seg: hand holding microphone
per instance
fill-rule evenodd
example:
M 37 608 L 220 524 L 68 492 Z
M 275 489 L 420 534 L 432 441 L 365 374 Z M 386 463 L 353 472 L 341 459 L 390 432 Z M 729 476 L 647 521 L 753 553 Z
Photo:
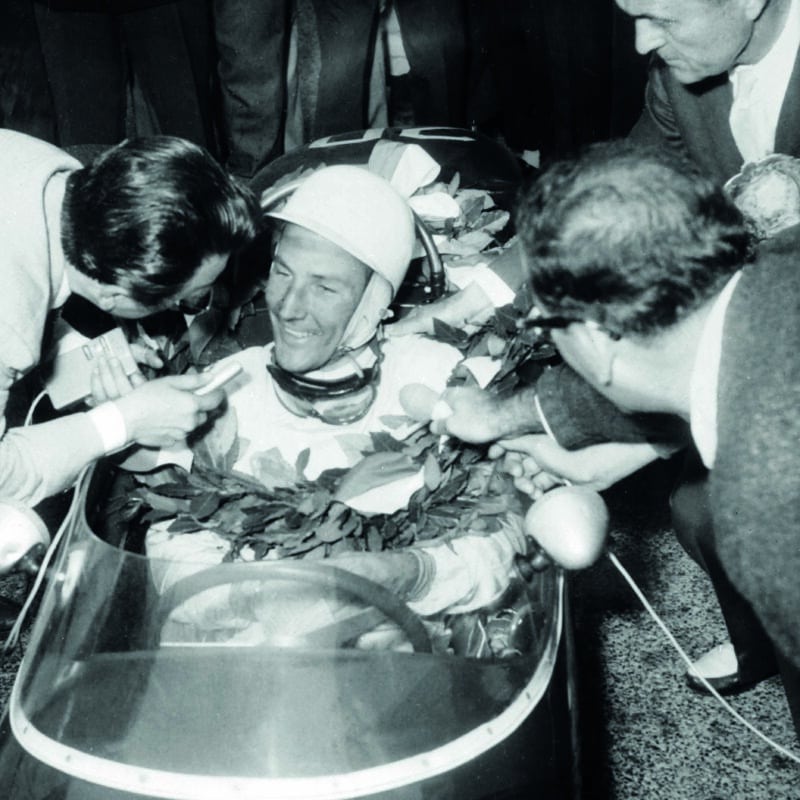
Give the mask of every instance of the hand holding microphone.
M 582 569 L 592 565 L 603 551 L 609 524 L 609 514 L 605 502 L 597 492 L 582 486 L 563 486 L 546 492 L 530 506 L 524 521 L 525 532 L 537 542 L 552 560 L 567 569 Z M 400 403 L 409 416 L 421 422 L 430 422 L 432 431 L 456 436 L 466 441 L 481 442 L 493 440 L 486 435 L 492 422 L 485 417 L 491 413 L 492 396 L 478 389 L 468 388 L 451 388 L 440 394 L 423 384 L 411 384 L 400 389 Z
M 214 370 L 211 375 L 204 373 L 168 376 L 147 382 L 115 401 L 125 420 L 129 441 L 151 447 L 172 446 L 205 422 L 208 416 L 218 408 L 225 399 L 225 394 L 221 387 L 242 371 L 240 365 L 234 362 L 221 369 Z
M 440 394 L 423 384 L 414 383 L 403 387 L 400 392 L 400 402 L 407 414 L 420 422 L 431 422 L 431 431 L 443 435 L 449 435 L 468 443 L 481 444 L 493 441 L 506 433 L 500 426 L 504 424 L 504 416 L 498 406 L 500 402 L 496 396 L 476 387 L 450 387 Z

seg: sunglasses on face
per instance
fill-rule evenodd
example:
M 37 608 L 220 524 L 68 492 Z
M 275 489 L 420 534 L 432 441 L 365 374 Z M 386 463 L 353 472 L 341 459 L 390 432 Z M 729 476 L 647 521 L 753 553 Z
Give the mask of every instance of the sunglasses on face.
M 532 330 L 540 330 L 544 335 L 553 330 L 565 329 L 574 323 L 583 322 L 581 318 L 562 315 L 543 316 L 537 316 L 532 311 L 532 315 L 516 321 L 516 328 L 521 331 Z

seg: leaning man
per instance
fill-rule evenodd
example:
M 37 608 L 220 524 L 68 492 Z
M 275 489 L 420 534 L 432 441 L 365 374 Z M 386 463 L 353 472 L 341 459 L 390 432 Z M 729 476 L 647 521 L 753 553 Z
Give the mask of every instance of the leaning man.
M 540 326 L 552 328 L 553 340 L 566 361 L 596 389 L 624 410 L 673 413 L 688 420 L 694 442 L 710 474 L 710 508 L 718 557 L 736 589 L 752 607 L 774 651 L 796 727 L 800 731 L 800 502 L 800 405 L 800 274 L 797 270 L 797 227 L 787 230 L 762 248 L 756 262 L 749 263 L 749 239 L 741 213 L 718 187 L 667 153 L 614 144 L 593 148 L 581 159 L 552 166 L 524 198 L 517 217 Z
M 93 385 L 95 400 L 105 400 L 89 411 L 70 414 L 42 424 L 6 430 L 5 412 L 11 387 L 39 363 L 48 316 L 62 306 L 70 294 L 76 294 L 116 317 L 138 319 L 208 291 L 223 269 L 230 254 L 254 237 L 259 210 L 250 192 L 237 186 L 204 150 L 178 138 L 162 137 L 122 142 L 86 166 L 51 145 L 12 131 L 0 130 L 0 276 L 3 288 L 0 302 L 0 496 L 31 505 L 70 486 L 82 468 L 101 456 L 131 444 L 168 445 L 200 425 L 225 396 L 219 391 L 200 397 L 192 392 L 206 380 L 200 376 L 171 377 L 131 384 L 117 360 L 101 360 Z

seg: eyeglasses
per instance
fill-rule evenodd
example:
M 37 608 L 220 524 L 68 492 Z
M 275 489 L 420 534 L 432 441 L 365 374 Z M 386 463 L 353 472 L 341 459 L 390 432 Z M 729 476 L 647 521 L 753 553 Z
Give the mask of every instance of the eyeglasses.
M 563 315 L 541 316 L 535 316 L 535 309 L 532 315 L 516 321 L 516 326 L 519 331 L 532 330 L 540 330 L 545 334 L 545 338 L 550 339 L 549 332 L 553 330 L 567 329 L 571 324 L 578 323 L 582 323 L 605 331 L 612 340 L 619 340 L 622 335 L 599 324 L 592 320 L 586 320 L 580 317 Z
M 174 302 L 171 307 L 183 314 L 188 315 L 197 315 L 209 310 L 213 306 L 214 296 L 214 287 L 196 295 L 181 299 Z
M 559 315 L 551 316 L 530 316 L 517 320 L 516 325 L 518 330 L 540 329 L 544 331 L 556 329 L 563 329 L 574 323 L 582 322 L 582 318 Z

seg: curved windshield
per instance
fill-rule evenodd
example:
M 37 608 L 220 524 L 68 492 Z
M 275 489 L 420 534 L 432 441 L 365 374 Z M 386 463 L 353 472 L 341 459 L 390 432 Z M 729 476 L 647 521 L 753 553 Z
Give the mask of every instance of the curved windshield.
M 119 522 L 116 473 L 103 462 L 81 483 L 79 511 L 71 520 L 40 609 L 10 705 L 11 727 L 22 748 L 41 762 L 81 780 L 142 796 L 189 799 L 354 797 L 384 791 L 455 769 L 505 739 L 523 722 L 544 695 L 551 678 L 562 627 L 563 579 L 555 568 L 515 573 L 503 595 L 486 608 L 446 616 L 447 646 L 437 646 L 437 631 L 383 586 L 319 562 L 194 564 L 164 589 L 159 577 L 176 565 L 146 556 L 143 533 Z M 316 625 L 291 622 L 316 613 Z M 255 617 L 260 635 L 251 634 Z

